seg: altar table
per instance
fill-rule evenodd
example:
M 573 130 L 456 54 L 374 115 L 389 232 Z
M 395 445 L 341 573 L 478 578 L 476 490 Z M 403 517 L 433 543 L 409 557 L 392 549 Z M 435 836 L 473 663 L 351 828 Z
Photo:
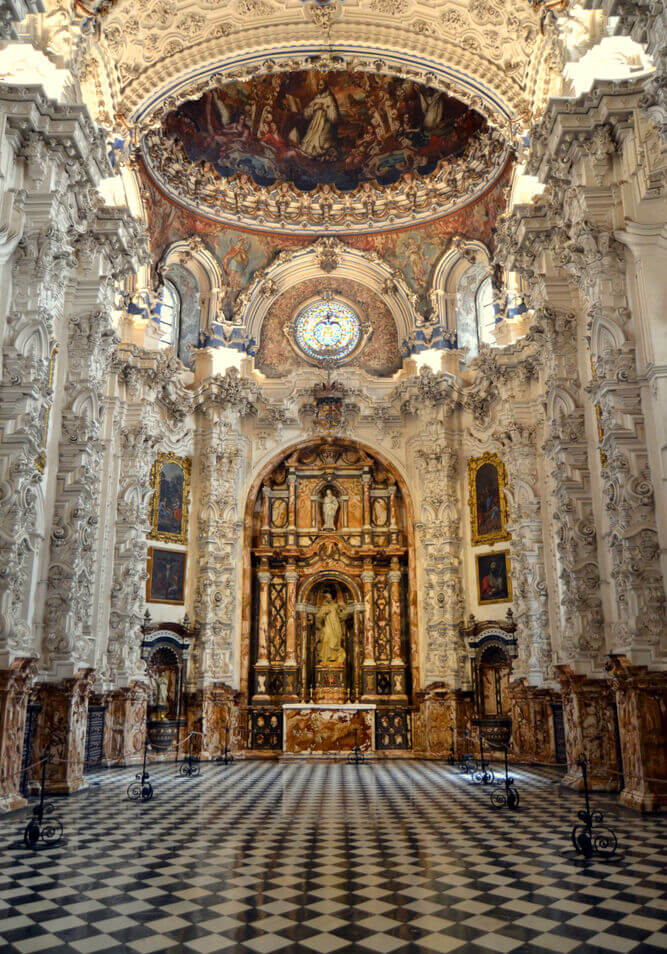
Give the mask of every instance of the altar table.
M 374 749 L 375 729 L 375 704 L 323 704 L 293 703 L 283 705 L 283 752 L 293 754 L 312 754 L 321 755 L 351 752 L 355 745 L 355 728 L 356 730 L 356 743 L 362 752 L 369 752 Z

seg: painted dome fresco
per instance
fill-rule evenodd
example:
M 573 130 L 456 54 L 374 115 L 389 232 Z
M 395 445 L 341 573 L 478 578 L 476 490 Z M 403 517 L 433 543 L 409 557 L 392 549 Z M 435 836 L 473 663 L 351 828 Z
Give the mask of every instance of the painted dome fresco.
M 312 232 L 391 227 L 443 215 L 471 203 L 501 175 L 509 154 L 503 138 L 477 110 L 440 90 L 405 78 L 369 72 L 345 70 L 300 70 L 225 81 L 223 75 L 212 76 L 203 92 L 201 85 L 167 104 L 143 141 L 143 156 L 147 171 L 168 196 L 190 209 L 223 222 Z
M 332 72 L 298 71 L 242 82 L 233 82 L 209 90 L 196 101 L 188 101 L 169 113 L 163 123 L 164 134 L 182 144 L 189 161 L 208 161 L 222 178 L 247 173 L 258 186 L 270 186 L 278 182 L 289 182 L 301 191 L 310 191 L 325 183 L 341 191 L 352 191 L 365 181 L 390 186 L 408 171 L 427 177 L 444 157 L 461 154 L 470 138 L 486 128 L 486 121 L 479 113 L 441 92 L 403 79 L 360 72 Z

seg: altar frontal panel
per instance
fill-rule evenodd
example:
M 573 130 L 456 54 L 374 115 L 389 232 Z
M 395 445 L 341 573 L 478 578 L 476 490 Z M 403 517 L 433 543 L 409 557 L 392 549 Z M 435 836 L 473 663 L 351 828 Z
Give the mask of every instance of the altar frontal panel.
M 294 754 L 333 754 L 352 751 L 356 743 L 362 752 L 371 752 L 374 747 L 374 707 L 362 708 L 284 707 L 284 752 Z

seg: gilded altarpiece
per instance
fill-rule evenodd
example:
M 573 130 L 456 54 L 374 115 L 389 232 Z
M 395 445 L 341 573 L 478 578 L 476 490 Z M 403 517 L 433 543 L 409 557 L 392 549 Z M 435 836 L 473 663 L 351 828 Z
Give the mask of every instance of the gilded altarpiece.
M 333 706 L 348 703 L 407 704 L 412 694 L 409 582 L 411 553 L 406 502 L 395 474 L 383 463 L 352 443 L 328 440 L 301 447 L 274 465 L 263 479 L 252 503 L 252 536 L 247 554 L 250 577 L 250 618 L 249 701 L 253 707 L 299 702 Z

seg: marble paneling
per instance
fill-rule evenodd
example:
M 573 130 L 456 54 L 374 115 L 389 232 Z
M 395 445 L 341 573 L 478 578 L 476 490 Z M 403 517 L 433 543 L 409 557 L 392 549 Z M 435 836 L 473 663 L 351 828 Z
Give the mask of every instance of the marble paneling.
M 284 708 L 284 752 L 294 754 L 322 754 L 348 752 L 352 750 L 355 744 L 355 728 L 357 732 L 357 744 L 362 751 L 369 752 L 374 748 L 374 708 L 358 709 L 331 707 L 333 708 L 300 708 L 296 709 Z

